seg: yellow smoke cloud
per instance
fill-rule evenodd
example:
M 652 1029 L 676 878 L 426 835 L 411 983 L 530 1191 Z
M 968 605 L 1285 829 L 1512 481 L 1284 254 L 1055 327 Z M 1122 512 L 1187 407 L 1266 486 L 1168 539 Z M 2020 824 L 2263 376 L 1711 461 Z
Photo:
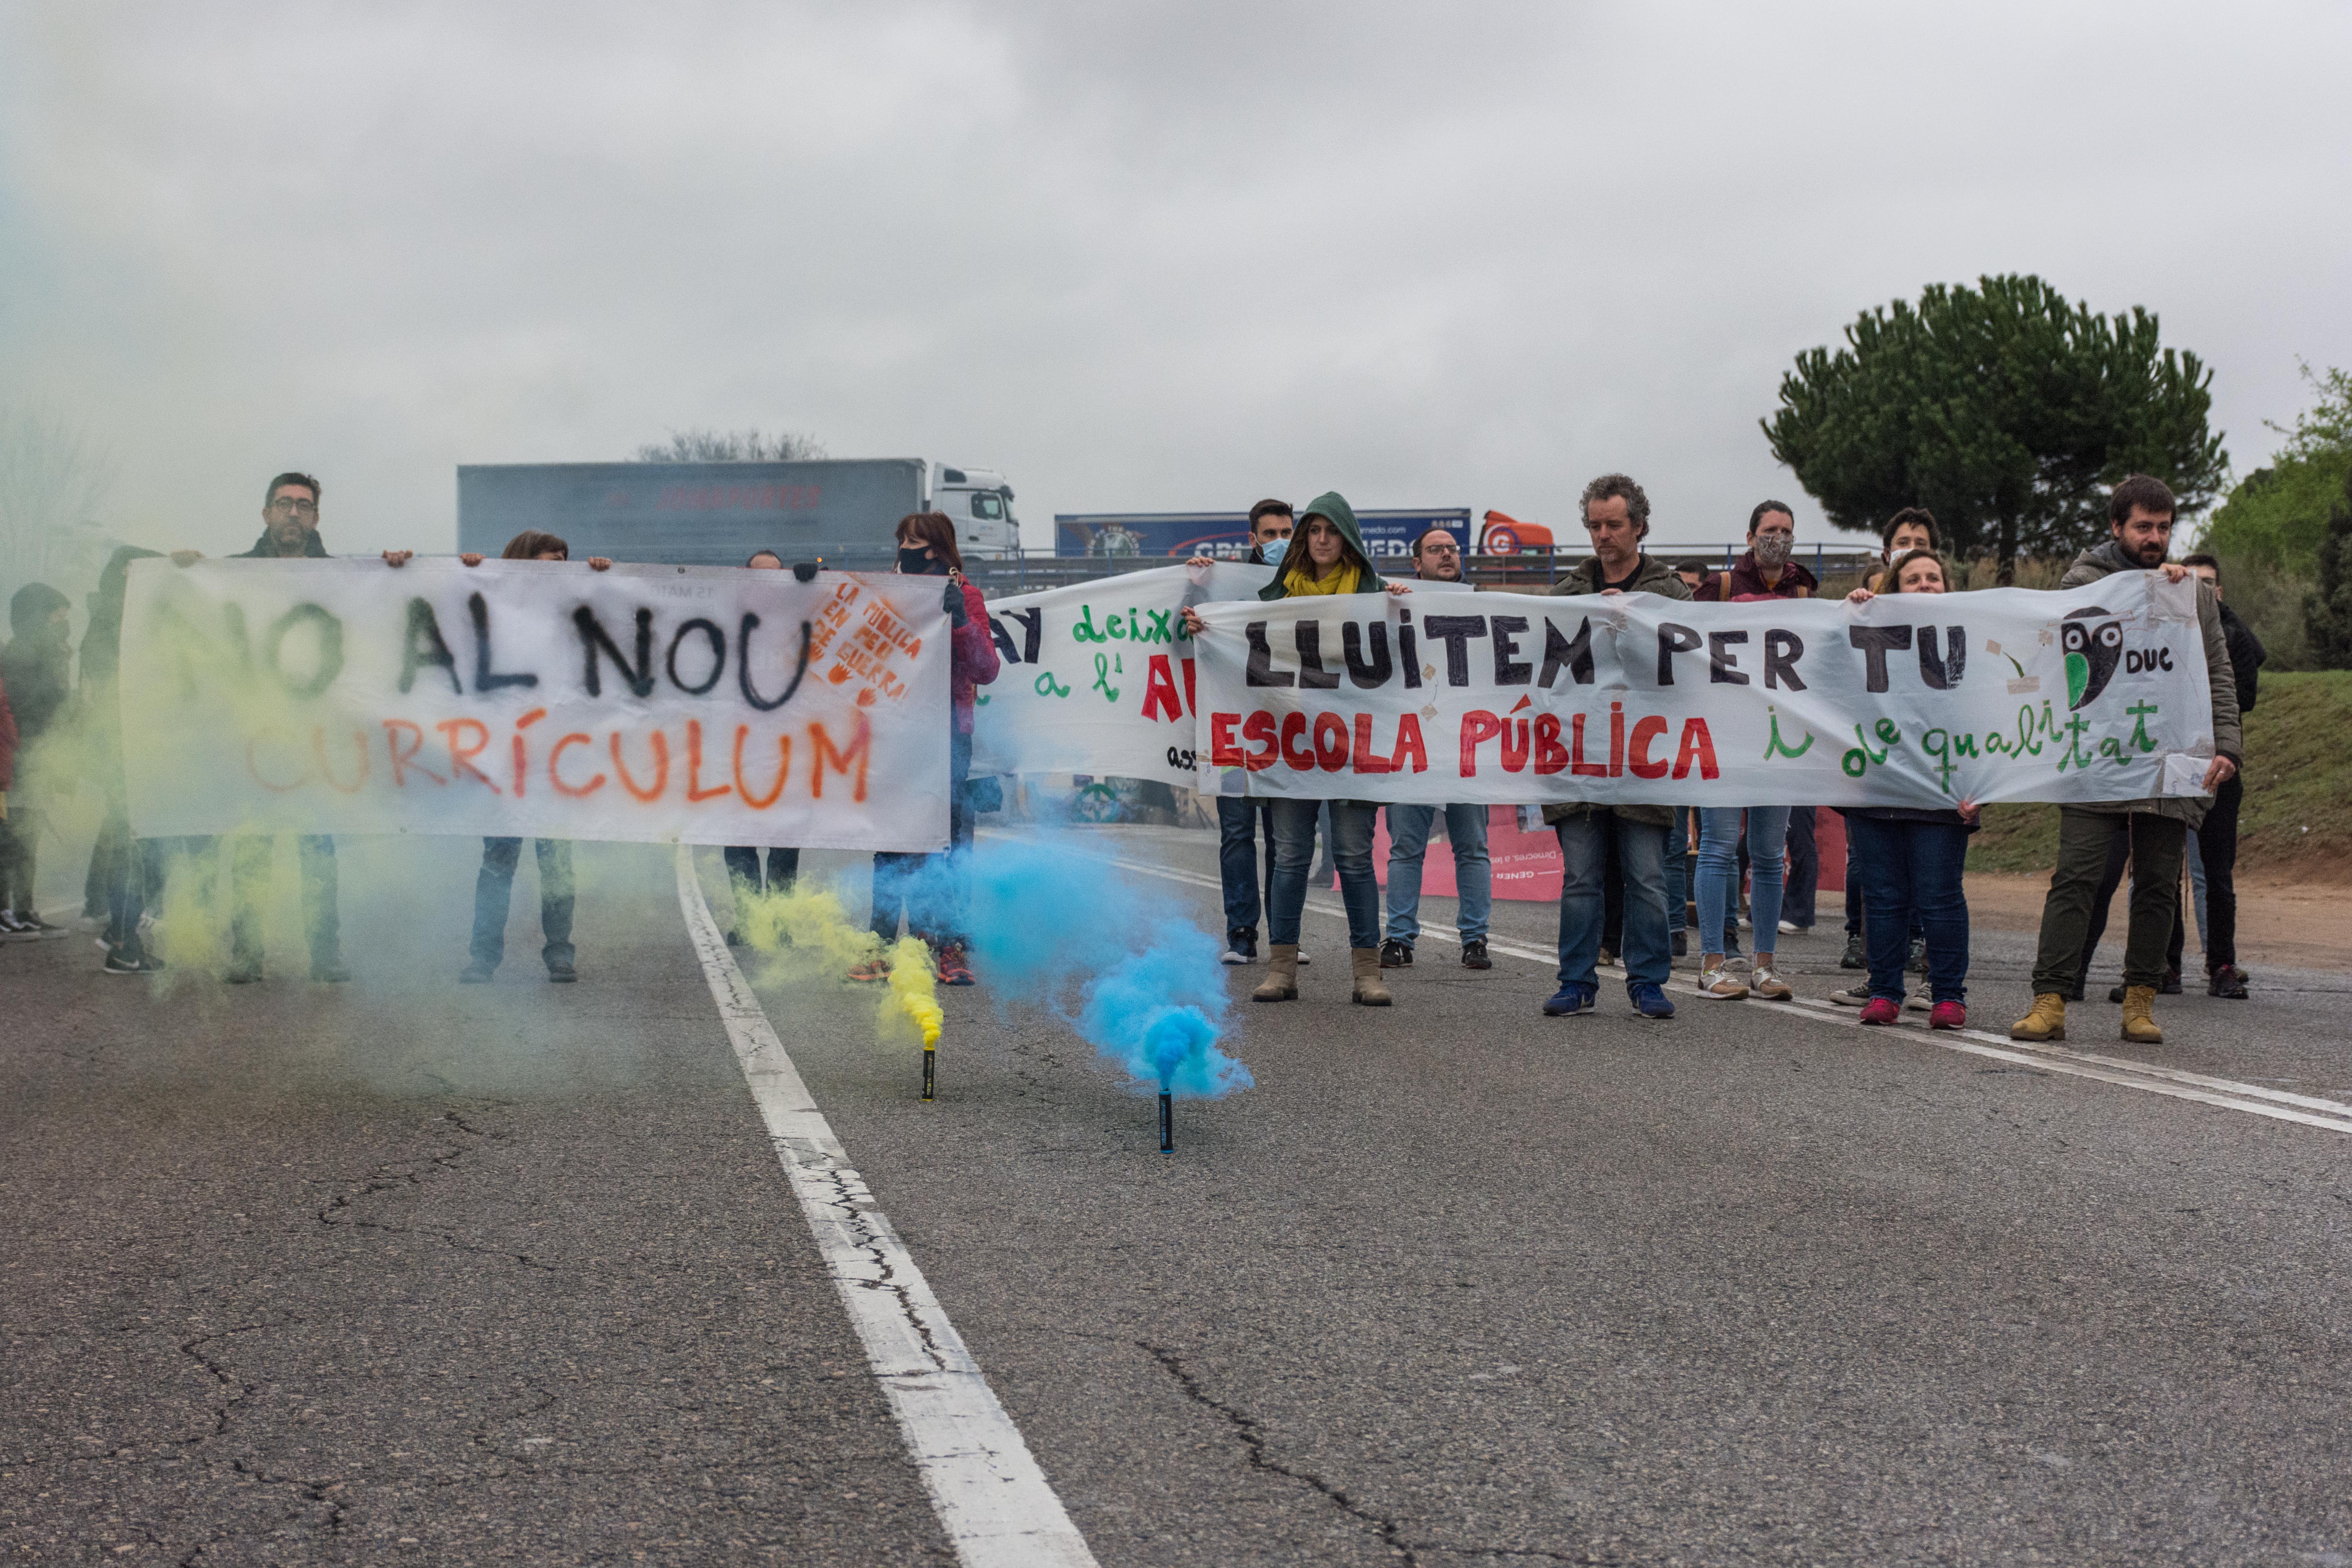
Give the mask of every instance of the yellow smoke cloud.
M 736 930 L 742 942 L 761 957 L 759 980 L 771 984 L 838 984 L 850 967 L 887 955 L 884 945 L 869 928 L 850 921 L 836 895 L 829 888 L 803 884 L 789 890 L 758 893 L 735 889 Z M 943 1029 L 944 1015 L 937 1000 L 935 971 L 929 948 L 919 937 L 902 936 L 886 952 L 891 965 L 890 980 L 877 1005 L 877 1035 L 887 1039 L 902 1017 L 915 1023 L 926 1046 L 936 1044 Z

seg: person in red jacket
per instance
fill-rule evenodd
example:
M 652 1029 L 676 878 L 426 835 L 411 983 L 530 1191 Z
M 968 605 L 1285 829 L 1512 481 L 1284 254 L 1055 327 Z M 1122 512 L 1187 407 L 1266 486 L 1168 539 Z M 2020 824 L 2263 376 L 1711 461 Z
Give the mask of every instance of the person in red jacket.
M 897 531 L 898 574 L 947 578 L 946 604 L 951 619 L 950 844 L 940 853 L 876 853 L 874 859 L 873 930 L 886 944 L 897 940 L 902 907 L 908 931 L 927 942 L 935 953 L 939 980 L 952 986 L 975 984 L 967 955 L 968 856 L 973 837 L 973 816 L 966 798 L 977 686 L 994 682 L 1000 668 L 982 595 L 964 576 L 952 521 L 944 513 L 926 512 L 903 517 Z M 888 976 L 888 961 L 877 959 L 852 968 L 851 979 L 876 982 Z

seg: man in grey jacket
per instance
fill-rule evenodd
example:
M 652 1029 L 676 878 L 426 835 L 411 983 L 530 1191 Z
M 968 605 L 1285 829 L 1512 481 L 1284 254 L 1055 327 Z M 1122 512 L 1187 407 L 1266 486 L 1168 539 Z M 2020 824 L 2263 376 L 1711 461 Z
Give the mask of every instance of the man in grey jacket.
M 2135 868 L 2126 955 L 2121 1037 L 2136 1044 L 2161 1043 L 2152 1007 L 2167 967 L 2167 948 L 2177 910 L 2187 833 L 2201 823 L 2213 794 L 2238 773 L 2242 745 L 2236 682 L 2212 589 L 2200 581 L 2196 592 L 2209 679 L 2216 753 L 2205 773 L 2202 797 L 2168 796 L 2062 806 L 2057 865 L 2045 902 L 2033 980 L 2034 1008 L 2011 1028 L 2011 1038 L 2032 1041 L 2063 1040 L 2065 1004 L 2075 982 L 2079 954 L 2111 847 L 2119 837 L 2126 840 Z M 2111 540 L 2082 552 L 2060 583 L 2061 589 L 2077 587 L 2122 572 L 2156 569 L 2176 583 L 2191 575 L 2184 565 L 2166 562 L 2177 504 L 2167 485 L 2137 474 L 2117 484 L 2110 498 Z

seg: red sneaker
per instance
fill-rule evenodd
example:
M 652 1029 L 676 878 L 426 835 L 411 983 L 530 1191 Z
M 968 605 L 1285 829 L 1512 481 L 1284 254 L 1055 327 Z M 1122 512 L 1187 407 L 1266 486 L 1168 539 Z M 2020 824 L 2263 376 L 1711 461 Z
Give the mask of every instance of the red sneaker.
M 976 984 L 976 979 L 971 968 L 962 943 L 955 942 L 943 947 L 937 955 L 937 975 L 940 983 L 952 986 L 969 986 Z
M 1964 1004 L 1953 1000 L 1935 1004 L 1931 1012 L 1930 1030 L 1958 1030 L 1965 1027 L 1967 1023 L 1967 1011 Z
M 1900 1003 L 1892 999 L 1882 997 L 1874 997 L 1864 1005 L 1860 1013 L 1859 1023 L 1867 1026 L 1893 1026 L 1900 1020 Z

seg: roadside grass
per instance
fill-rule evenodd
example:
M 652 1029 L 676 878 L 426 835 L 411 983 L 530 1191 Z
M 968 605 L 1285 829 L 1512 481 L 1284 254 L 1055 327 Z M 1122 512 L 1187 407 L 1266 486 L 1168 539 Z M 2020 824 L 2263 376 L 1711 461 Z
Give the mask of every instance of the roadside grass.
M 2245 719 L 2245 793 L 2241 822 L 2239 868 L 2298 880 L 2336 883 L 2352 881 L 2352 671 L 2264 673 L 2256 707 Z M 1982 829 L 1970 839 L 1969 870 L 2047 873 L 2055 864 L 2058 811 L 2054 804 L 1987 805 Z

